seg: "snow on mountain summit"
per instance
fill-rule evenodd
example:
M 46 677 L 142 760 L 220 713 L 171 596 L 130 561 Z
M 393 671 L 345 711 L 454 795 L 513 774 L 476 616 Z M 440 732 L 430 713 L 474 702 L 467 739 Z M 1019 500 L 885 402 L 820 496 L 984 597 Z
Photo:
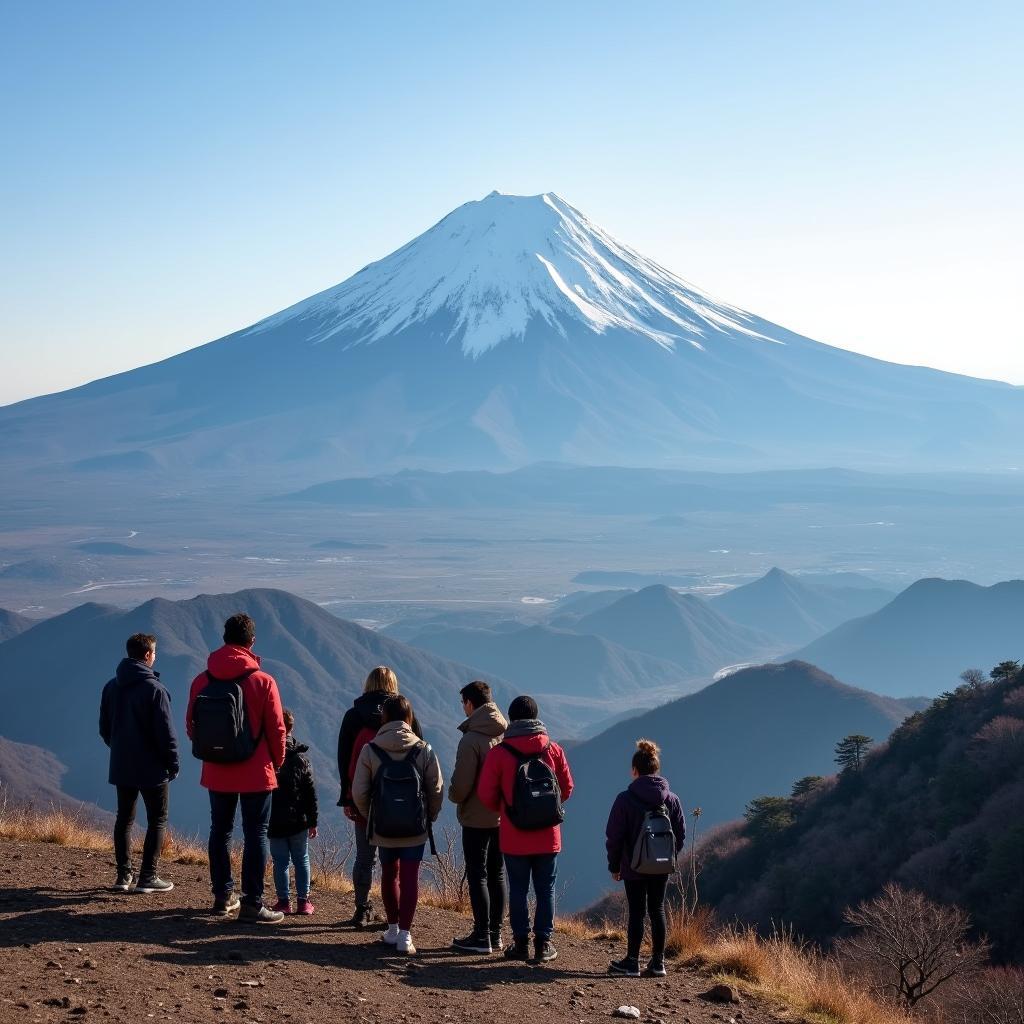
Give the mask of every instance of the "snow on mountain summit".
M 250 330 L 260 333 L 297 318 L 310 321 L 309 339 L 318 343 L 343 334 L 345 345 L 374 342 L 436 317 L 444 342 L 459 342 L 465 354 L 476 357 L 506 340 L 523 336 L 531 323 L 540 321 L 564 336 L 570 320 L 598 334 L 617 328 L 642 336 L 670 350 L 682 341 L 700 349 L 709 335 L 725 329 L 772 341 L 752 328 L 752 316 L 710 298 L 673 274 L 620 243 L 553 192 L 529 197 L 492 192 L 481 200 L 465 203 L 417 238 L 343 282 L 258 323 Z

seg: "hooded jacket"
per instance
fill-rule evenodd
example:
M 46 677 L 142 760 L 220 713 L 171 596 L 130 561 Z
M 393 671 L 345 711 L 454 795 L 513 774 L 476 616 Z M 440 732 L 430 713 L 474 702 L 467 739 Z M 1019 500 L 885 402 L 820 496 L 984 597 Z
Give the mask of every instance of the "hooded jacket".
M 228 644 L 209 654 L 207 669 L 216 679 L 237 679 L 247 672 L 252 671 L 241 683 L 252 734 L 261 737 L 253 754 L 247 761 L 223 764 L 203 761 L 201 785 L 212 791 L 226 793 L 250 793 L 271 791 L 277 787 L 275 768 L 280 767 L 284 761 L 286 733 L 277 683 L 272 676 L 259 670 L 260 659 L 246 647 Z M 205 672 L 200 674 L 192 681 L 186 715 L 186 729 L 191 740 L 193 705 L 196 697 L 209 682 Z
M 448 791 L 448 799 L 458 805 L 457 814 L 459 823 L 464 827 L 486 829 L 498 828 L 499 814 L 486 807 L 477 795 L 477 784 L 484 761 L 491 748 L 501 741 L 508 724 L 495 703 L 489 701 L 478 708 L 458 727 L 463 734 L 457 749 L 455 764 Z
M 648 877 L 632 870 L 630 866 L 634 845 L 639 834 L 646 811 L 664 804 L 668 812 L 675 838 L 675 852 L 677 858 L 684 848 L 686 831 L 684 813 L 678 797 L 670 791 L 668 780 L 659 775 L 643 775 L 634 780 L 626 790 L 618 794 L 611 809 L 606 830 L 606 847 L 608 859 L 608 870 L 612 873 L 620 873 L 623 880 L 640 880 Z
M 125 657 L 118 665 L 115 676 L 103 687 L 98 728 L 101 736 L 110 749 L 108 782 L 113 785 L 152 789 L 171 780 L 179 773 L 179 757 L 177 741 L 172 721 L 169 693 L 159 680 L 159 673 L 140 661 Z
M 567 760 L 561 747 L 550 740 L 543 723 L 536 719 L 512 722 L 505 733 L 503 743 L 507 743 L 523 754 L 544 751 L 543 758 L 552 768 L 558 782 L 563 803 L 570 798 L 574 785 Z M 519 763 L 515 755 L 498 744 L 486 756 L 478 783 L 477 794 L 484 806 L 497 813 L 512 802 L 514 777 Z M 529 831 L 516 828 L 506 815 L 502 815 L 499 827 L 499 846 L 503 854 L 516 856 L 558 853 L 561 848 L 561 834 L 559 826 Z
M 307 757 L 308 745 L 297 743 L 293 735 L 287 735 L 284 763 L 277 774 L 278 788 L 273 792 L 271 816 L 267 835 L 273 838 L 285 838 L 316 827 L 318 823 L 318 803 L 312 767 Z
M 427 816 L 431 822 L 436 821 L 443 803 L 443 780 L 438 759 L 432 748 L 418 737 L 409 725 L 403 722 L 389 722 L 381 727 L 372 742 L 395 760 L 399 759 L 415 746 L 422 744 L 416 763 L 421 775 Z M 372 845 L 388 848 L 399 848 L 421 845 L 427 841 L 428 833 L 406 838 L 378 837 L 372 830 L 371 803 L 374 779 L 382 762 L 369 744 L 365 744 L 359 754 L 351 789 L 351 795 L 358 813 L 370 822 L 371 830 L 368 838 Z
M 366 742 L 374 738 L 382 724 L 383 703 L 392 693 L 385 691 L 371 691 L 359 695 L 344 715 L 339 733 L 337 758 L 341 789 L 338 806 L 356 809 L 351 797 L 351 786 L 359 753 Z M 422 730 L 414 714 L 412 728 L 417 737 L 422 738 Z

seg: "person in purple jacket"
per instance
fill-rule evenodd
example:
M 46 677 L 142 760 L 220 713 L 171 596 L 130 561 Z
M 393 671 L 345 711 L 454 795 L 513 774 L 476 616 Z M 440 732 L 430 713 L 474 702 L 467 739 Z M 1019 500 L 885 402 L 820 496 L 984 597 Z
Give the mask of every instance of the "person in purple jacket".
M 641 874 L 630 867 L 633 850 L 647 811 L 665 806 L 675 839 L 675 857 L 682 852 L 685 839 L 685 819 L 680 799 L 670 790 L 668 781 L 660 775 L 660 750 L 653 741 L 640 739 L 632 759 L 632 784 L 615 798 L 605 831 L 609 870 L 615 880 L 623 882 L 628 906 L 627 950 L 625 958 L 613 962 L 608 969 L 610 974 L 632 977 L 640 977 L 639 957 L 647 915 L 651 922 L 651 955 L 643 977 L 666 977 L 664 955 L 666 938 L 665 899 L 669 874 Z

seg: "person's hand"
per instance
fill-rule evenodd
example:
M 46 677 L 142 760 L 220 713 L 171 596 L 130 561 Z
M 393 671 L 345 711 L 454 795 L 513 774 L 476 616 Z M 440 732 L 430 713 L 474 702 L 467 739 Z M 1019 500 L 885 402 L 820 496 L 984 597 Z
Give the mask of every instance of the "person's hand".
M 612 873 L 613 879 L 617 882 L 621 881 L 621 872 L 617 871 Z
M 351 806 L 346 806 L 343 808 L 343 812 L 346 818 L 353 821 L 357 820 L 357 816 L 355 811 Z
M 317 836 L 317 827 L 313 826 L 315 827 L 310 828 L 308 834 L 310 839 L 315 839 Z

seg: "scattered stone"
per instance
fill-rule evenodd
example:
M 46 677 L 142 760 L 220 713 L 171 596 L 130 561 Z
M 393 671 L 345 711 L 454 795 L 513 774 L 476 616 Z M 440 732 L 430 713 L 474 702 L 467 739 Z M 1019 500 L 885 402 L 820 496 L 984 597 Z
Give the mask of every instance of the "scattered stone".
M 87 1007 L 83 1006 L 78 1006 L 70 1009 L 69 1013 L 72 1015 L 77 1015 L 79 1016 L 87 1014 Z
M 699 993 L 699 997 L 708 1001 L 725 1004 L 726 1003 L 739 1003 L 739 998 L 731 986 L 724 984 L 718 984 L 703 993 Z
M 636 1020 L 641 1019 L 641 1011 L 636 1007 L 628 1005 L 621 1005 L 612 1013 L 612 1017 Z
M 98 966 L 96 962 L 92 959 L 88 959 L 83 963 L 83 967 L 87 969 L 96 969 Z
M 52 969 L 63 969 L 61 963 L 57 961 L 53 960 L 48 960 L 45 967 Z
M 226 998 L 229 994 L 229 989 L 222 987 L 213 989 L 213 996 L 216 998 Z
M 70 998 L 65 996 L 66 997 L 53 997 L 42 1000 L 43 1005 L 66 1008 L 70 1007 L 71 1003 Z
M 250 1004 L 244 1000 L 239 1000 L 233 1004 L 233 1008 L 236 1010 L 247 1010 L 250 1008 Z

